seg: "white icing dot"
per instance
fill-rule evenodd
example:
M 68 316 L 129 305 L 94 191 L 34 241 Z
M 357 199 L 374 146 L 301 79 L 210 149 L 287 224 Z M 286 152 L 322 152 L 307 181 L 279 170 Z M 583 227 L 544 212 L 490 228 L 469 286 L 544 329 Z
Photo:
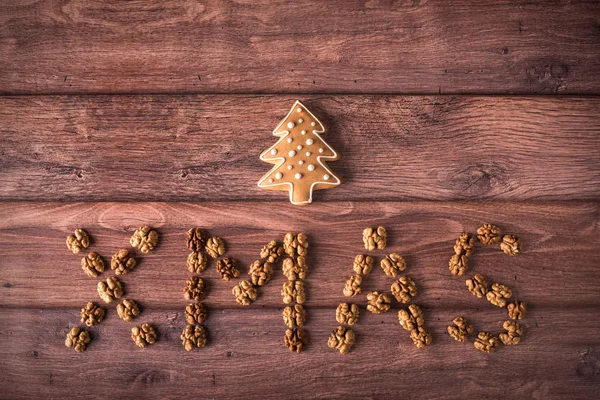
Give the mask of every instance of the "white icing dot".
M 312 152 L 308 151 L 307 153 L 306 151 L 306 156 L 309 157 L 312 155 Z
M 290 150 L 288 154 L 289 154 L 290 157 L 292 157 L 296 155 L 296 151 L 294 150 Z
M 302 145 L 298 145 L 297 148 L 299 150 L 300 150 L 304 147 Z
M 307 145 L 312 145 L 314 143 L 313 139 L 307 139 L 306 142 Z
M 319 148 L 319 153 L 323 153 L 324 152 L 324 148 Z
M 277 154 L 277 150 L 276 149 L 272 149 L 270 153 L 273 155 L 276 155 Z
M 316 124 L 313 120 L 313 122 L 311 122 L 311 126 L 316 126 Z
M 295 123 L 293 122 L 289 122 L 287 125 L 288 128 L 291 129 L 295 127 Z
M 292 138 L 288 138 L 287 141 L 287 143 L 292 143 L 293 141 L 293 139 Z
M 295 176 L 296 179 L 300 179 L 302 178 L 302 174 L 300 173 L 296 173 Z
M 304 135 L 308 132 L 306 130 L 302 130 L 301 133 L 303 135 Z
M 270 183 L 273 183 L 274 180 L 271 178 L 267 181 Z
M 301 118 L 299 119 L 298 120 L 299 125 L 300 124 L 304 122 L 305 121 Z
M 283 176 L 284 175 L 280 172 L 278 172 L 275 176 L 276 179 L 281 179 Z
M 299 160 L 298 163 L 299 165 L 303 165 L 304 164 L 304 160 Z
M 315 165 L 311 164 L 310 163 L 307 167 L 308 170 L 310 171 L 314 171 L 315 167 Z
M 298 107 L 297 110 L 297 112 L 302 112 L 302 108 Z
M 329 174 L 325 174 L 323 177 L 324 180 L 328 180 L 330 179 L 330 175 Z
M 292 164 L 291 166 L 290 164 L 288 167 L 288 170 L 292 170 L 293 168 Z

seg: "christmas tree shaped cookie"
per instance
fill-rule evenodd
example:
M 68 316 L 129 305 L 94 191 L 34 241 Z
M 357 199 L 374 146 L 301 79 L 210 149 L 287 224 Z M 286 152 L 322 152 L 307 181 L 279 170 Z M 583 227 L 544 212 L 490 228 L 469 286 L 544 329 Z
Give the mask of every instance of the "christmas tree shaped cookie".
M 295 205 L 304 205 L 312 202 L 312 196 L 313 190 L 328 189 L 339 185 L 342 181 L 335 173 L 328 168 L 324 161 L 334 161 L 339 159 L 339 155 L 319 136 L 325 133 L 325 127 L 301 102 L 297 101 L 286 116 L 273 131 L 273 135 L 280 138 L 276 143 L 260 155 L 261 160 L 274 165 L 271 171 L 262 177 L 258 183 L 259 187 L 270 190 L 289 191 L 291 203 Z

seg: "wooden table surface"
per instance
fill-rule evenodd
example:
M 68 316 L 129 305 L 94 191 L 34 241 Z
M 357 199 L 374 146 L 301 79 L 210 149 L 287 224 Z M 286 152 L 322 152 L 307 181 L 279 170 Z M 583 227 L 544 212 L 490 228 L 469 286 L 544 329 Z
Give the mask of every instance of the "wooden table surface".
M 0 10 L 0 398 L 395 398 L 499 398 L 572 399 L 597 398 L 600 382 L 600 6 L 597 1 L 418 1 L 361 0 L 100 2 L 88 0 L 2 1 Z M 197 225 L 226 240 L 229 255 L 241 261 L 243 277 L 264 243 L 288 232 L 306 232 L 310 239 L 307 281 L 308 345 L 302 354 L 291 353 L 284 347 L 280 271 L 260 292 L 258 300 L 248 308 L 235 304 L 230 283 L 219 280 L 213 266 L 207 270 L 210 344 L 205 348 L 186 353 L 178 337 L 185 325 L 183 287 L 187 278 L 185 232 Z M 420 293 L 414 301 L 423 308 L 433 344 L 418 350 L 397 322 L 397 302 L 386 315 L 366 312 L 364 294 L 354 299 L 361 307 L 355 348 L 345 356 L 326 348 L 344 283 L 351 272 L 353 256 L 362 252 L 362 228 L 381 224 L 389 229 L 388 249 L 403 254 Z M 301 208 L 290 205 L 285 194 L 260 190 L 255 183 L 270 167 L 257 156 L 276 141 L 270 133 L 298 98 L 330 129 L 325 138 L 342 156 L 329 166 L 346 181 L 338 189 L 316 192 L 314 204 Z M 455 238 L 489 221 L 522 239 L 522 254 L 510 258 L 495 248 L 478 245 L 468 271 L 508 285 L 528 307 L 522 342 L 488 355 L 448 337 L 446 327 L 457 314 L 469 318 L 477 331 L 500 333 L 507 313 L 467 293 L 463 278 L 450 275 L 447 265 Z M 65 333 L 79 322 L 79 309 L 89 301 L 101 303 L 95 290 L 98 280 L 82 274 L 80 257 L 66 250 L 65 236 L 81 226 L 94 238 L 91 248 L 106 258 L 127 243 L 134 229 L 148 223 L 160 233 L 160 245 L 122 278 L 127 297 L 139 301 L 143 313 L 130 324 L 119 319 L 112 303 L 104 322 L 90 329 L 93 341 L 82 355 L 64 347 Z M 129 336 L 134 322 L 150 322 L 158 328 L 159 342 L 139 350 Z M 365 279 L 364 290 L 388 290 L 392 281 L 378 267 Z

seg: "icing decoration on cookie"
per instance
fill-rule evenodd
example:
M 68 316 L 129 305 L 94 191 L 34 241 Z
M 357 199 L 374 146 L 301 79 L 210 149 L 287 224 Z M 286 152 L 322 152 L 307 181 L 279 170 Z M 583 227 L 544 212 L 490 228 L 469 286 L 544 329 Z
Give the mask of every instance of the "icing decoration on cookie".
M 311 204 L 314 190 L 326 189 L 338 186 L 341 182 L 340 177 L 328 167 L 325 161 L 335 161 L 339 159 L 339 154 L 320 137 L 326 130 L 320 121 L 300 102 L 297 100 L 286 116 L 273 131 L 273 135 L 280 139 L 260 155 L 261 160 L 275 166 L 259 180 L 258 186 L 264 189 L 273 190 L 288 191 L 291 203 L 295 205 Z M 304 147 L 306 151 L 306 159 L 296 161 L 297 150 L 302 150 Z M 304 136 L 305 147 L 292 143 Z M 296 169 L 291 164 L 297 164 Z M 294 169 L 294 173 L 288 171 Z

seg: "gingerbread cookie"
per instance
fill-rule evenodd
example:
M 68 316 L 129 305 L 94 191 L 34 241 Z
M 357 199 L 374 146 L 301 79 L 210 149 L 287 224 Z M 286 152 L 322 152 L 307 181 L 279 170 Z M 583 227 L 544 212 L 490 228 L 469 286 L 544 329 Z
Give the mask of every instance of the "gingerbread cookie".
M 339 159 L 339 155 L 319 136 L 325 133 L 325 128 L 317 118 L 300 102 L 296 101 L 287 115 L 279 124 L 273 132 L 273 135 L 280 138 L 276 143 L 260 155 L 260 160 L 275 165 L 271 170 L 258 181 L 258 186 L 264 189 L 273 190 L 289 191 L 291 203 L 295 205 L 304 205 L 312 202 L 312 196 L 313 190 L 327 189 L 337 186 L 341 183 L 340 177 L 328 168 L 324 161 L 334 161 Z

